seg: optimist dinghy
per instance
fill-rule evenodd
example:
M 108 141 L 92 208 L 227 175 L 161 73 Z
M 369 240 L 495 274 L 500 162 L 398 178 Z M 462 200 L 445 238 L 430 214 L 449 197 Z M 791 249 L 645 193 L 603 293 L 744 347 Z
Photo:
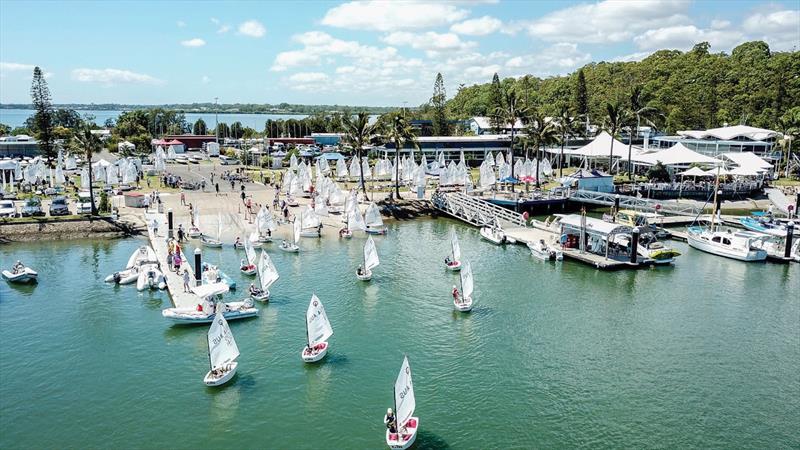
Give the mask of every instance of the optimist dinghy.
M 208 347 L 208 353 L 210 368 L 203 381 L 208 386 L 219 386 L 224 384 L 231 380 L 235 374 L 239 363 L 235 361 L 240 354 L 239 350 L 232 333 L 225 318 L 224 314 L 217 313 L 214 318 L 207 335 Z
M 307 310 L 306 317 L 306 326 L 307 344 L 301 352 L 301 357 L 303 361 L 308 363 L 320 361 L 326 355 L 329 348 L 328 339 L 332 336 L 333 332 L 332 328 L 328 319 L 323 305 L 317 296 L 313 294 Z
M 385 416 L 384 421 L 388 423 L 394 419 L 394 423 L 387 427 L 386 434 L 386 443 L 388 447 L 394 450 L 403 450 L 407 449 L 413 445 L 416 439 L 419 427 L 419 418 L 414 416 L 415 405 L 415 398 L 410 365 L 407 357 L 404 357 L 402 366 L 394 385 L 394 414 L 392 418 Z
M 372 269 L 378 266 L 380 262 L 374 242 L 371 236 L 369 236 L 367 241 L 364 246 L 364 256 L 363 265 L 359 266 L 356 272 L 357 278 L 362 281 L 370 281 L 372 276 Z
M 258 265 L 258 277 L 260 286 L 251 285 L 250 290 L 250 296 L 252 299 L 264 302 L 269 301 L 270 295 L 269 287 L 279 278 L 278 272 L 267 253 L 262 249 Z

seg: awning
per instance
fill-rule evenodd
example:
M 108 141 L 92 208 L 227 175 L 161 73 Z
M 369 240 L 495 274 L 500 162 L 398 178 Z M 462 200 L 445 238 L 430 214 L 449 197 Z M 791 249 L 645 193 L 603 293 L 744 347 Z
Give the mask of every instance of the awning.
M 618 140 L 612 138 L 607 132 L 603 131 L 590 143 L 577 149 L 563 151 L 565 154 L 589 157 L 608 157 L 611 152 L 614 157 L 628 158 L 628 145 Z M 638 149 L 634 148 L 631 153 L 636 153 Z M 612 148 L 612 140 L 613 142 L 613 151 Z
M 704 155 L 688 148 L 681 143 L 677 143 L 671 147 L 655 152 L 637 155 L 631 158 L 632 160 L 642 164 L 654 165 L 660 162 L 666 166 L 698 164 L 714 165 L 719 164 L 718 160 L 712 157 Z
M 679 173 L 679 175 L 686 176 L 710 176 L 707 172 L 703 170 L 698 167 L 693 167 L 685 171 Z

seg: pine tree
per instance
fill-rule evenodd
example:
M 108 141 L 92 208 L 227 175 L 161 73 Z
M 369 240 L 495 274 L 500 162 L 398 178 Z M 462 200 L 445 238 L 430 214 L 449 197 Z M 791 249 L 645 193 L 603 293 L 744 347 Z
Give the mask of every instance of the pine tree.
M 431 100 L 431 104 L 434 110 L 433 113 L 433 133 L 437 136 L 446 136 L 450 135 L 450 131 L 446 113 L 446 93 L 442 75 L 441 73 L 437 73 L 433 93 Z
M 499 133 L 503 126 L 503 119 L 499 113 L 504 107 L 504 97 L 498 74 L 496 72 L 493 76 L 490 93 L 490 103 L 489 108 L 490 118 L 490 122 L 494 133 Z
M 202 118 L 198 118 L 196 122 L 194 123 L 193 128 L 193 134 L 198 135 L 205 135 L 207 132 L 207 126 L 205 122 Z
M 34 68 L 31 90 L 32 103 L 35 110 L 34 119 L 36 127 L 35 132 L 39 147 L 42 153 L 49 159 L 51 164 L 55 160 L 56 154 L 54 139 L 53 112 L 50 92 L 46 80 L 41 70 L 38 66 Z
M 585 117 L 589 113 L 588 96 L 586 85 L 586 82 L 584 74 L 583 69 L 579 69 L 577 76 L 576 99 L 576 110 L 578 114 Z

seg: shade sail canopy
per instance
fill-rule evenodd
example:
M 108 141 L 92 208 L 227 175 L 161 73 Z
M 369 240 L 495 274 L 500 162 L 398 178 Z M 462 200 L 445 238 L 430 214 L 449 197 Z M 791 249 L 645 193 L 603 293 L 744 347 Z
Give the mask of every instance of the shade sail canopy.
M 722 159 L 732 162 L 739 167 L 747 169 L 756 172 L 765 172 L 771 170 L 773 166 L 770 163 L 754 154 L 749 152 L 732 152 L 728 153 L 724 153 L 720 155 Z
M 611 152 L 614 157 L 627 158 L 628 154 L 628 145 L 618 140 L 612 138 L 607 132 L 603 131 L 595 137 L 593 141 L 586 145 L 577 149 L 570 150 L 563 152 L 566 154 L 589 157 L 608 157 Z M 639 149 L 635 149 L 631 152 L 637 153 Z M 613 151 L 612 148 L 612 141 L 613 143 Z
M 693 167 L 685 171 L 679 173 L 679 175 L 686 176 L 710 176 L 707 172 L 703 170 L 698 167 Z
M 741 125 L 732 126 L 703 130 L 691 130 L 677 131 L 680 135 L 696 139 L 708 139 L 731 140 L 742 137 L 756 141 L 762 141 L 770 138 L 777 137 L 779 133 L 772 130 Z
M 681 143 L 677 143 L 671 147 L 655 152 L 636 155 L 631 158 L 638 163 L 653 165 L 659 162 L 666 166 L 682 165 L 699 164 L 714 165 L 719 164 L 719 160 L 694 151 L 688 148 Z

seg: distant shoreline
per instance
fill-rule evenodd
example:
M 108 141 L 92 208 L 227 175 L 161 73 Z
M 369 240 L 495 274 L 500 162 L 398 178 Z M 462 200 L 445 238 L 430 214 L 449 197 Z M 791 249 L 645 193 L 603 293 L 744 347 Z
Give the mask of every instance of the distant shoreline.
M 264 105 L 250 104 L 246 105 L 238 104 L 219 105 L 215 108 L 211 105 L 174 104 L 170 105 L 142 105 L 120 104 L 53 104 L 54 109 L 72 109 L 76 111 L 127 111 L 153 109 L 158 108 L 168 110 L 179 111 L 185 113 L 206 114 L 210 113 L 229 114 L 295 115 L 332 114 L 338 112 L 342 113 L 346 111 L 351 113 L 360 112 L 366 112 L 372 114 L 380 114 L 398 109 L 400 107 L 377 107 L 334 105 L 293 105 L 287 109 L 271 107 L 274 105 Z M 31 104 L 0 104 L 0 110 L 30 110 L 34 109 Z M 254 110 L 241 110 L 250 108 Z

